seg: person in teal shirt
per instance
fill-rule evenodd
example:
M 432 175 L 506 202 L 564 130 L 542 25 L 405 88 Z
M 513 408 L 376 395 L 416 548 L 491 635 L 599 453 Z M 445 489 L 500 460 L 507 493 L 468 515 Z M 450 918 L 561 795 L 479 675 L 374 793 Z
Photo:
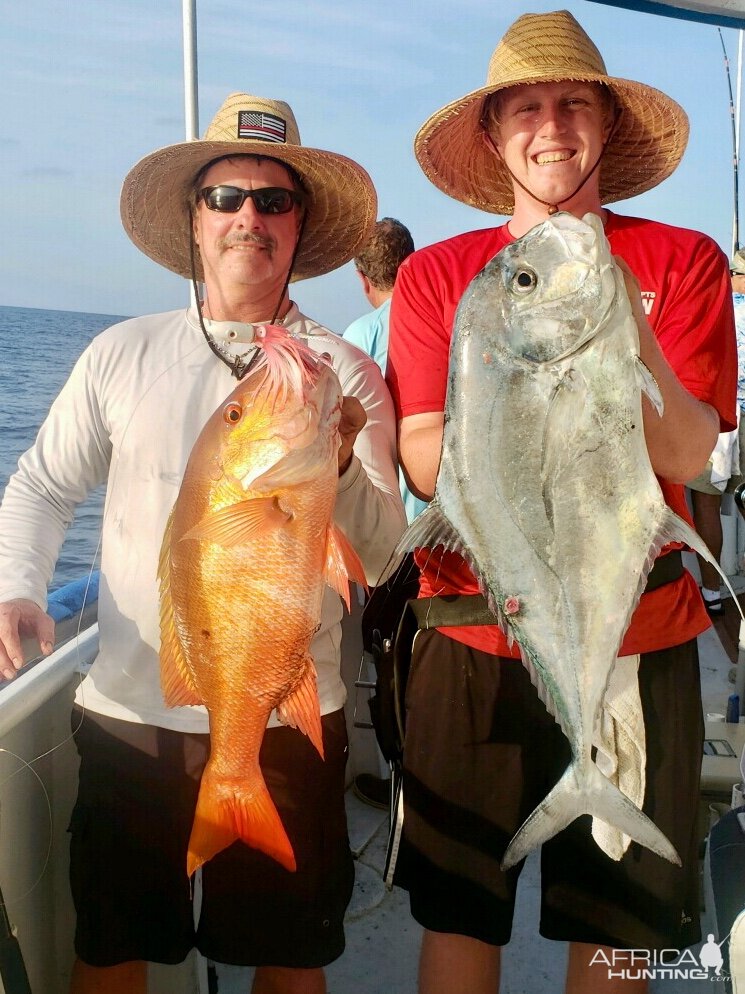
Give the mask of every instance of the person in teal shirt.
M 386 217 L 377 222 L 372 235 L 354 261 L 366 297 L 374 309 L 351 323 L 343 333 L 343 337 L 357 346 L 374 359 L 385 377 L 388 349 L 389 313 L 396 275 L 399 267 L 406 257 L 414 251 L 413 239 L 407 227 L 395 219 Z M 402 473 L 399 472 L 400 488 L 409 524 L 427 504 L 409 491 Z

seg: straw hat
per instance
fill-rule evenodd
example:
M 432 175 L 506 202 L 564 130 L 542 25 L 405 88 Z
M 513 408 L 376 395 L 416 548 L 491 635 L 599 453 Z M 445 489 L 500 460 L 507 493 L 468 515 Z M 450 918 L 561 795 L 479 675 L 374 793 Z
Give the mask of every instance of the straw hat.
M 366 171 L 355 162 L 339 154 L 302 146 L 295 116 L 287 103 L 235 92 L 227 97 L 202 138 L 168 146 L 147 155 L 133 167 L 124 181 L 120 203 L 122 223 L 131 240 L 150 258 L 184 277 L 191 278 L 189 241 L 191 222 L 189 198 L 196 175 L 215 158 L 238 154 L 258 154 L 268 156 L 287 164 L 299 174 L 308 195 L 305 227 L 293 270 L 293 281 L 328 273 L 351 259 L 369 236 L 376 219 L 377 204 L 374 186 Z M 203 271 L 197 247 L 195 254 L 197 280 L 203 281 Z
M 599 51 L 572 15 L 565 10 L 543 14 L 526 14 L 517 19 L 508 29 L 491 57 L 486 85 L 445 106 L 426 121 L 415 138 L 415 155 L 428 178 L 447 195 L 488 212 L 507 215 L 514 211 L 513 185 L 506 168 L 482 140 L 481 118 L 485 96 L 519 84 L 569 80 L 602 82 L 611 90 L 622 115 L 600 164 L 600 193 L 602 204 L 625 199 L 653 188 L 674 171 L 683 155 L 688 139 L 688 118 L 681 107 L 662 92 L 640 83 L 609 76 Z

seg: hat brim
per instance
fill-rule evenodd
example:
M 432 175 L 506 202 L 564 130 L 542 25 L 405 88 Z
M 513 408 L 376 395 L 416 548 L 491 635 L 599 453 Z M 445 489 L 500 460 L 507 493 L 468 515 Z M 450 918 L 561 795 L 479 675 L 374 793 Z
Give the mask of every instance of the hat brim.
M 308 147 L 260 141 L 222 142 L 197 139 L 164 147 L 146 156 L 131 169 L 124 181 L 120 201 L 121 220 L 126 232 L 137 247 L 155 261 L 181 276 L 191 279 L 190 244 L 191 217 L 189 199 L 195 177 L 210 162 L 223 156 L 252 154 L 271 157 L 291 166 L 299 175 L 307 192 L 306 217 L 302 240 L 296 257 L 291 280 L 296 281 L 330 272 L 350 260 L 370 235 L 376 219 L 377 199 L 372 181 L 362 166 L 342 155 Z M 204 277 L 198 250 L 195 254 L 196 279 L 201 282 Z
M 417 160 L 430 181 L 450 197 L 490 213 L 512 215 L 514 208 L 513 184 L 505 165 L 484 142 L 481 121 L 484 99 L 492 94 L 518 85 L 569 81 L 602 83 L 612 91 L 621 112 L 616 129 L 603 155 L 599 170 L 600 201 L 604 204 L 629 198 L 653 188 L 671 174 L 680 162 L 687 144 L 689 131 L 688 118 L 683 108 L 662 92 L 644 84 L 598 73 L 578 76 L 557 73 L 510 80 L 478 89 L 440 109 L 424 123 L 415 137 L 414 148 Z

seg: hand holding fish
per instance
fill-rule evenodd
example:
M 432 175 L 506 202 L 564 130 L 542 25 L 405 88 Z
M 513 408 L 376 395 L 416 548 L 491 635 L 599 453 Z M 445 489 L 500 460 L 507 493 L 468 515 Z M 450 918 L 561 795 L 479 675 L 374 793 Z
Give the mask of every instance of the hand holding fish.
M 355 397 L 345 396 L 342 400 L 339 427 L 340 444 L 338 454 L 338 471 L 339 477 L 348 469 L 352 459 L 354 443 L 359 433 L 364 427 L 367 421 L 367 416 L 359 400 Z
M 644 312 L 638 280 L 621 256 L 615 256 L 614 261 L 623 274 L 626 289 L 639 333 L 640 358 L 657 382 L 663 401 L 663 410 L 658 412 L 645 396 L 642 405 L 646 443 L 651 463 L 657 475 L 674 482 L 684 483 L 693 478 L 703 469 L 715 445 L 720 428 L 718 415 L 711 406 L 693 396 L 680 382 L 664 356 Z
M 614 255 L 613 260 L 623 276 L 625 287 L 636 323 L 640 328 L 644 325 L 648 325 L 642 302 L 640 285 L 635 275 L 626 262 L 620 255 Z
M 15 677 L 16 673 L 24 664 L 24 656 L 21 644 L 21 637 L 36 637 L 43 655 L 50 655 L 54 646 L 54 620 L 33 601 L 19 598 L 0 604 L 0 672 L 5 679 L 9 680 Z

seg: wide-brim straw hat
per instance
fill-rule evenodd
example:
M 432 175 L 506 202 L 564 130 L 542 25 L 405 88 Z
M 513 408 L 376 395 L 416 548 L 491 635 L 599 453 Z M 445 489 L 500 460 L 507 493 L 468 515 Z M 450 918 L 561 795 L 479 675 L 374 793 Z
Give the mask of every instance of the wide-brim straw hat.
M 610 88 L 621 114 L 599 167 L 600 198 L 604 204 L 632 197 L 656 186 L 676 169 L 686 148 L 689 130 L 687 114 L 676 102 L 662 92 L 641 83 L 609 76 L 598 49 L 568 10 L 521 16 L 510 26 L 492 55 L 485 85 L 437 111 L 422 126 L 415 139 L 415 154 L 424 172 L 433 184 L 452 198 L 489 212 L 508 215 L 514 211 L 513 184 L 505 166 L 485 143 L 481 119 L 486 96 L 520 84 L 567 81 L 600 82 Z
M 145 254 L 168 269 L 191 278 L 190 245 L 191 216 L 189 202 L 195 180 L 200 171 L 212 161 L 223 156 L 250 154 L 269 156 L 290 166 L 300 177 L 307 194 L 305 225 L 291 276 L 293 281 L 328 273 L 350 260 L 370 235 L 377 213 L 377 199 L 372 181 L 363 167 L 343 155 L 303 146 L 294 114 L 287 103 L 236 92 L 227 97 L 201 138 L 164 147 L 139 160 L 124 180 L 120 203 L 122 223 L 129 237 Z M 203 282 L 204 275 L 198 249 L 195 245 L 196 279 Z

